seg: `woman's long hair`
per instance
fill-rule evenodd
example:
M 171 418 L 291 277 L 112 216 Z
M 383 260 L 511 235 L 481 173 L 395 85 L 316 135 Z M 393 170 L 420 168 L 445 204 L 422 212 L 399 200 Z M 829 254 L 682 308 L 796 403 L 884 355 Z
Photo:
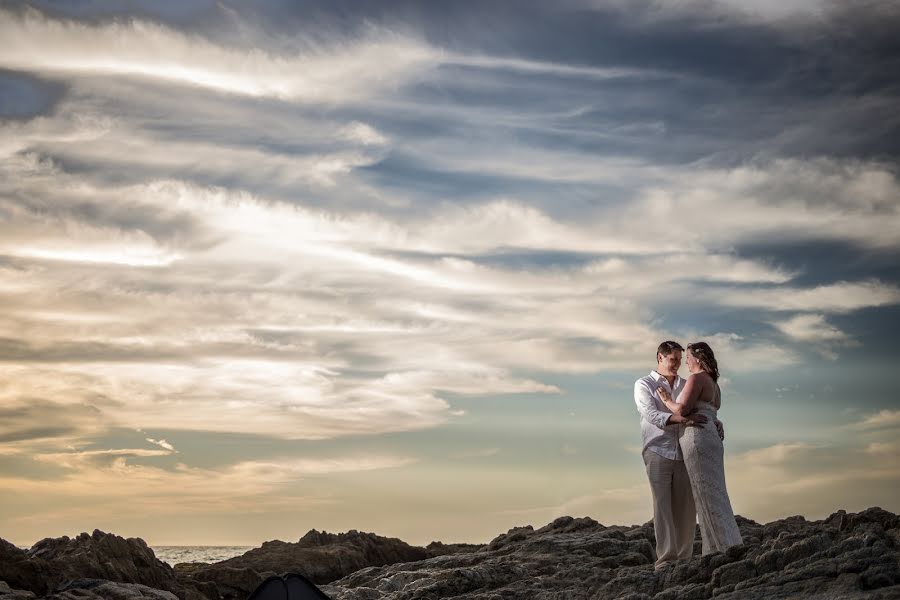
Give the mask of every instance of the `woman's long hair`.
M 717 382 L 719 375 L 718 365 L 713 351 L 707 343 L 703 342 L 688 343 L 687 350 L 700 364 L 703 370 L 711 376 L 713 380 Z

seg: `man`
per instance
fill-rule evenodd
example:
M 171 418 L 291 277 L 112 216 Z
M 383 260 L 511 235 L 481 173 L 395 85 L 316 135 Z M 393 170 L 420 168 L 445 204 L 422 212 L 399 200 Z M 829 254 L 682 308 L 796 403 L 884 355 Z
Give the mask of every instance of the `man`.
M 683 460 L 678 440 L 678 423 L 688 422 L 688 418 L 672 414 L 660 399 L 657 390 L 664 387 L 676 403 L 686 381 L 677 374 L 681 365 L 683 349 L 676 341 L 664 341 L 657 349 L 657 369 L 635 382 L 634 391 L 635 400 L 640 416 L 643 445 L 642 453 L 653 497 L 654 526 L 657 543 L 655 569 L 661 569 L 673 561 L 691 558 L 695 534 L 696 512 L 689 478 Z M 701 426 L 708 420 L 703 415 L 696 415 L 689 420 Z

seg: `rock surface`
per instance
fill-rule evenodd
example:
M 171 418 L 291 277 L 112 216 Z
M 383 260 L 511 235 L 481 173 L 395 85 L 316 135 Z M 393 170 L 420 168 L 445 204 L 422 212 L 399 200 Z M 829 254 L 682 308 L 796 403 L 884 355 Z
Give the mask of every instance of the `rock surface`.
M 43 595 L 70 581 L 77 579 L 93 579 L 145 585 L 149 588 L 184 594 L 183 588 L 178 583 L 171 567 L 156 558 L 152 550 L 139 538 L 125 538 L 95 530 L 91 535 L 84 533 L 73 539 L 66 536 L 41 540 L 28 550 L 22 550 L 0 539 L 0 579 L 13 588 L 27 590 L 39 595 Z
M 652 524 L 606 527 L 589 518 L 563 517 L 537 530 L 529 526 L 512 529 L 484 546 L 431 544 L 426 548 L 416 548 L 397 540 L 354 531 L 337 535 L 312 531 L 296 543 L 270 542 L 242 556 L 215 564 L 181 564 L 174 570 L 158 560 L 144 542 L 95 531 L 93 535 L 42 541 L 26 552 L 0 539 L 0 600 L 98 600 L 243 600 L 269 574 L 296 571 L 327 579 L 342 570 L 344 578 L 320 587 L 335 600 L 498 600 L 526 598 L 536 600 L 620 599 L 624 600 L 761 599 L 765 598 L 900 599 L 900 516 L 873 507 L 856 515 L 839 511 L 823 521 L 810 522 L 799 516 L 764 524 L 737 517 L 746 544 L 721 553 L 685 560 L 659 572 L 653 571 L 654 535 Z M 356 571 L 357 561 L 372 561 Z
M 273 571 L 280 573 L 295 572 L 302 574 L 317 584 L 333 581 L 365 567 L 422 560 L 434 556 L 424 548 L 412 546 L 400 540 L 352 530 L 346 533 L 333 534 L 311 530 L 295 543 L 276 541 L 265 542 L 261 547 L 251 550 L 240 556 L 216 563 L 215 567 L 249 568 L 258 572 Z
M 366 567 L 422 560 L 441 554 L 469 551 L 480 546 L 470 545 L 446 545 L 436 542 L 425 548 L 412 546 L 400 540 L 352 530 L 346 533 L 336 534 L 311 530 L 296 542 L 270 541 L 240 556 L 209 565 L 200 563 L 176 565 L 175 569 L 181 582 L 188 584 L 192 582 L 197 586 L 211 582 L 217 586 L 219 595 L 223 600 L 243 600 L 269 575 L 293 572 L 302 574 L 317 584 L 328 583 Z
M 560 518 L 542 529 L 516 528 L 502 535 L 481 550 L 433 558 L 418 562 L 364 569 L 322 588 L 335 600 L 381 600 L 448 599 L 495 600 L 525 598 L 533 600 L 619 599 L 624 600 L 685 600 L 714 598 L 723 600 L 785 598 L 900 599 L 900 517 L 874 507 L 855 515 L 839 511 L 824 521 L 810 522 L 799 516 L 763 525 L 738 517 L 745 544 L 723 553 L 695 557 L 658 572 L 653 570 L 654 540 L 652 524 L 632 527 L 606 527 L 590 519 Z

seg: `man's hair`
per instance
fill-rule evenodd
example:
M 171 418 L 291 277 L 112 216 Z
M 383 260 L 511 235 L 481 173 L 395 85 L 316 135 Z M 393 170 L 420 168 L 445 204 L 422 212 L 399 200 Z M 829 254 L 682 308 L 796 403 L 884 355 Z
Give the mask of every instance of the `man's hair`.
M 683 352 L 684 348 L 678 343 L 674 341 L 664 341 L 658 346 L 657 353 L 657 357 L 660 355 L 667 356 L 678 350 Z

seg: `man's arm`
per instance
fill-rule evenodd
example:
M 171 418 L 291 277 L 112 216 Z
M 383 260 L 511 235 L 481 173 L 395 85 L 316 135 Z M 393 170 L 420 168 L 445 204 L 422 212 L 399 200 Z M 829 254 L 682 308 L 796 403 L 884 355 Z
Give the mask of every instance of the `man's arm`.
M 656 403 L 653 398 L 649 385 L 644 380 L 639 380 L 635 382 L 634 391 L 635 402 L 639 413 L 651 423 L 662 429 L 665 425 L 679 422 L 672 413 L 659 410 Z

